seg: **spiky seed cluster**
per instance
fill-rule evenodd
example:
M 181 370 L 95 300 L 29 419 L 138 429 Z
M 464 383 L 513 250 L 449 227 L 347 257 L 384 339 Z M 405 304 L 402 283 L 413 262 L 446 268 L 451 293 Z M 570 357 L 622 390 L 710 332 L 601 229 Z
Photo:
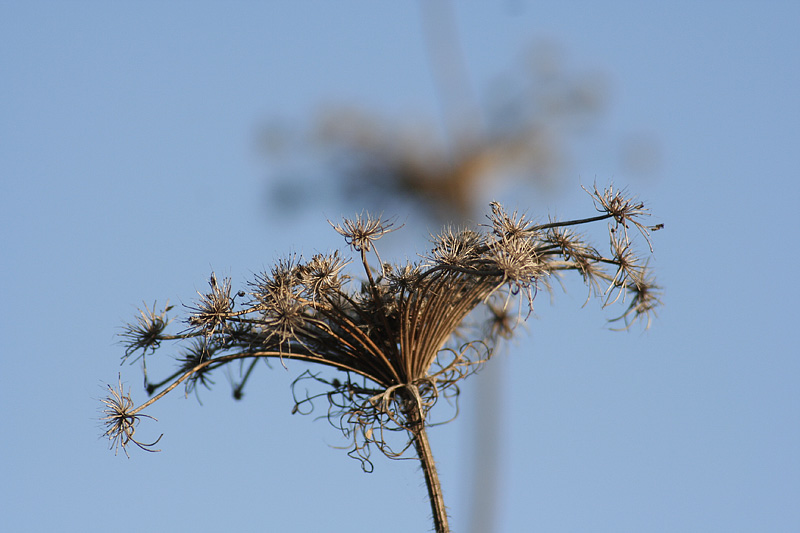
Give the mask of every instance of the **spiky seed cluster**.
M 645 327 L 649 328 L 653 317 L 656 313 L 656 310 L 661 304 L 659 287 L 655 284 L 655 280 L 651 273 L 642 268 L 640 271 L 633 275 L 629 289 L 633 295 L 628 306 L 623 314 L 611 320 L 612 322 L 623 321 L 625 325 L 621 329 L 628 329 L 634 321 L 641 317 L 646 317 L 647 322 Z
M 352 219 L 345 219 L 342 224 L 331 224 L 335 230 L 344 237 L 347 244 L 357 251 L 369 252 L 373 250 L 374 243 L 386 234 L 395 230 L 393 222 L 389 220 L 381 220 L 380 217 L 374 218 L 365 212 Z
M 142 354 L 152 353 L 158 348 L 163 337 L 163 333 L 170 321 L 167 317 L 166 313 L 174 307 L 168 304 L 162 312 L 156 313 L 156 303 L 154 302 L 151 310 L 146 304 L 140 311 L 135 324 L 127 324 L 120 335 L 125 340 L 124 343 L 126 347 L 123 357 L 123 361 L 138 350 L 142 350 Z
M 527 287 L 540 278 L 548 273 L 544 261 L 538 255 L 536 243 L 533 239 L 521 237 L 509 237 L 490 241 L 489 248 L 491 260 L 502 273 L 504 280 L 511 284 L 516 289 Z
M 492 230 L 495 236 L 501 239 L 517 239 L 527 236 L 531 231 L 532 223 L 528 220 L 524 214 L 520 214 L 515 210 L 509 215 L 498 202 L 490 202 L 491 214 L 490 218 Z
M 198 384 L 203 385 L 206 389 L 210 389 L 214 382 L 210 377 L 211 367 L 206 366 L 196 371 L 191 371 L 195 368 L 201 365 L 206 360 L 212 357 L 219 347 L 209 343 L 207 338 L 196 338 L 191 341 L 188 346 L 177 359 L 180 364 L 180 369 L 181 373 L 191 372 L 190 376 L 186 381 L 186 394 L 195 391 Z
M 400 293 L 411 290 L 419 281 L 421 273 L 420 265 L 407 264 L 402 267 L 395 267 L 390 264 L 383 268 L 389 284 L 389 291 L 392 293 Z
M 189 308 L 192 312 L 187 321 L 190 327 L 199 329 L 207 336 L 211 336 L 219 329 L 223 329 L 234 308 L 234 300 L 231 296 L 231 280 L 227 278 L 223 279 L 222 283 L 218 283 L 213 271 L 209 280 L 210 292 L 204 294 L 197 291 L 200 298 L 196 305 Z
M 234 384 L 234 394 L 238 399 L 259 358 L 314 362 L 344 372 L 341 378 L 329 379 L 320 373 L 304 372 L 294 385 L 296 411 L 307 412 L 315 398 L 325 397 L 329 404 L 328 419 L 352 441 L 351 454 L 361 459 L 367 469 L 372 444 L 391 458 L 401 455 L 411 441 L 390 442 L 391 435 L 413 433 L 420 424 L 431 424 L 428 413 L 440 397 L 458 397 L 458 383 L 488 360 L 499 338 L 510 337 L 520 318 L 510 310 L 509 299 L 516 294 L 532 308 L 536 291 L 563 272 L 578 271 L 592 293 L 602 295 L 604 306 L 629 299 L 625 312 L 615 319 L 628 327 L 641 317 L 649 317 L 659 303 L 658 289 L 645 264 L 635 254 L 626 229 L 632 225 L 648 236 L 639 218 L 647 213 L 642 204 L 629 200 L 610 188 L 600 193 L 595 187 L 592 197 L 600 214 L 590 218 L 538 224 L 493 202 L 484 231 L 448 228 L 433 238 L 431 251 L 420 262 L 401 265 L 384 264 L 377 255 L 375 242 L 393 229 L 391 222 L 365 214 L 332 226 L 360 256 L 366 280 L 352 287 L 343 271 L 349 262 L 338 253 L 318 254 L 306 261 L 295 255 L 279 262 L 267 273 L 259 274 L 249 286 L 250 301 L 235 311 L 229 278 L 219 283 L 212 274 L 209 291 L 190 309 L 189 330 L 173 335 L 164 335 L 165 314 L 143 313 L 138 325 L 127 328 L 128 352 L 155 350 L 164 339 L 195 343 L 182 355 L 180 372 L 161 383 L 148 383 L 148 392 L 160 391 L 146 406 L 185 381 L 189 391 L 197 385 L 211 386 L 210 373 L 227 363 L 250 361 L 240 381 Z M 121 447 L 132 441 L 135 413 L 120 389 L 106 403 L 114 414 L 106 418 L 111 438 Z M 605 256 L 568 227 L 608 220 L 611 253 Z M 317 394 L 297 392 L 301 384 L 316 383 L 326 390 Z M 484 327 L 468 328 L 470 315 L 488 318 Z M 376 253 L 378 269 L 370 265 L 367 252 Z
M 340 289 L 342 283 L 346 278 L 341 277 L 340 272 L 351 261 L 340 258 L 338 250 L 327 256 L 320 254 L 315 255 L 307 264 L 300 268 L 298 273 L 300 278 L 301 285 L 307 287 L 309 294 L 312 298 L 317 298 L 325 296 L 324 295 Z
M 480 255 L 479 248 L 483 243 L 482 237 L 474 231 L 467 229 L 461 229 L 450 227 L 446 227 L 440 234 L 432 239 L 434 246 L 430 255 L 430 260 L 434 263 L 455 266 L 465 266 L 471 261 Z
M 115 450 L 115 456 L 121 447 L 128 457 L 127 447 L 131 442 L 143 450 L 152 452 L 159 451 L 151 448 L 159 442 L 161 436 L 152 443 L 148 444 L 137 441 L 134 437 L 135 431 L 141 417 L 154 418 L 148 415 L 137 415 L 129 392 L 125 394 L 120 375 L 117 389 L 108 384 L 109 396 L 102 400 L 105 407 L 103 411 L 104 416 L 101 420 L 105 421 L 107 429 L 103 435 L 110 440 L 110 447 Z
M 648 234 L 648 229 L 639 219 L 644 216 L 649 216 L 649 212 L 644 206 L 643 202 L 627 197 L 624 191 L 614 191 L 613 184 L 602 192 L 598 191 L 596 184 L 591 192 L 584 188 L 584 190 L 594 199 L 597 211 L 604 213 L 613 217 L 617 227 L 622 227 L 625 235 L 625 240 L 629 242 L 629 236 L 627 231 L 630 223 L 634 225 L 646 240 L 652 253 L 652 246 Z

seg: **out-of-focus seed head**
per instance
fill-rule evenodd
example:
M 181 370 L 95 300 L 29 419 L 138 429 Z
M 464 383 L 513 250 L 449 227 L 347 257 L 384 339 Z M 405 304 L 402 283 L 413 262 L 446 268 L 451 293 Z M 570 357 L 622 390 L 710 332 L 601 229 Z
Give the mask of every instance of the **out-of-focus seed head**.
M 631 289 L 632 297 L 630 303 L 625 312 L 610 321 L 623 321 L 625 326 L 619 329 L 629 329 L 635 322 L 646 318 L 645 329 L 649 329 L 653 316 L 657 316 L 656 309 L 662 305 L 661 296 L 661 288 L 656 284 L 654 276 L 650 273 L 645 265 L 641 272 L 634 277 Z
M 617 301 L 631 286 L 635 286 L 637 280 L 643 279 L 643 266 L 633 247 L 629 241 L 619 236 L 617 231 L 613 228 L 610 228 L 609 233 L 612 253 L 617 269 L 606 292 L 607 294 L 605 305 L 609 305 Z M 616 288 L 616 296 L 613 295 Z
M 408 263 L 401 268 L 399 267 L 384 268 L 385 275 L 389 283 L 390 290 L 394 293 L 398 293 L 409 292 L 413 290 L 420 279 L 421 271 L 419 266 Z
M 194 340 L 178 359 L 182 371 L 187 372 L 191 371 L 205 361 L 213 356 L 218 347 L 205 338 L 194 339 Z M 214 382 L 210 377 L 210 367 L 205 367 L 197 371 L 193 371 L 191 377 L 186 380 L 186 395 L 196 389 L 197 384 L 202 384 L 206 389 L 210 389 Z

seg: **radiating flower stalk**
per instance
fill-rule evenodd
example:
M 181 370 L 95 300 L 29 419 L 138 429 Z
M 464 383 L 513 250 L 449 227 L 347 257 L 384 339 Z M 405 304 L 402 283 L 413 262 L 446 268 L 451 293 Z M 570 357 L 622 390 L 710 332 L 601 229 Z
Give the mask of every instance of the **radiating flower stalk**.
M 146 308 L 122 334 L 126 348 L 123 361 L 138 352 L 143 364 L 168 340 L 181 346 L 178 371 L 159 382 L 151 382 L 145 371 L 145 388 L 152 397 L 137 408 L 120 383 L 104 401 L 108 437 L 115 451 L 132 443 L 145 450 L 156 451 L 132 437 L 143 410 L 183 383 L 187 393 L 199 384 L 210 388 L 212 373 L 231 363 L 241 364 L 240 379 L 234 386 L 234 397 L 238 399 L 260 360 L 299 360 L 339 371 L 326 373 L 308 368 L 293 382 L 294 412 L 311 413 L 315 400 L 327 401 L 327 418 L 349 440 L 350 455 L 360 460 L 364 471 L 372 471 L 371 452 L 374 448 L 391 458 L 404 457 L 412 448 L 422 464 L 437 533 L 448 531 L 447 514 L 426 431 L 435 422 L 429 413 L 442 397 L 456 405 L 460 381 L 487 363 L 500 339 L 510 337 L 523 315 L 531 312 L 537 291 L 550 289 L 550 280 L 575 270 L 589 288 L 589 297 L 598 296 L 605 306 L 623 302 L 628 306 L 615 320 L 627 327 L 644 318 L 647 326 L 659 302 L 659 290 L 646 265 L 633 250 L 632 230 L 637 230 L 650 243 L 648 232 L 661 226 L 646 227 L 642 219 L 649 214 L 643 204 L 610 187 L 601 192 L 596 187 L 590 192 L 598 214 L 584 219 L 538 223 L 492 202 L 487 224 L 474 229 L 447 228 L 432 238 L 432 249 L 415 263 L 399 264 L 382 263 L 375 242 L 396 228 L 392 221 L 364 213 L 333 226 L 356 256 L 365 280 L 355 285 L 345 270 L 352 262 L 338 251 L 315 255 L 307 261 L 293 254 L 253 279 L 245 289 L 233 295 L 231 281 L 210 276 L 210 290 L 189 307 L 184 330 L 167 334 L 169 305 L 160 313 Z M 569 228 L 607 221 L 610 252 L 605 255 Z

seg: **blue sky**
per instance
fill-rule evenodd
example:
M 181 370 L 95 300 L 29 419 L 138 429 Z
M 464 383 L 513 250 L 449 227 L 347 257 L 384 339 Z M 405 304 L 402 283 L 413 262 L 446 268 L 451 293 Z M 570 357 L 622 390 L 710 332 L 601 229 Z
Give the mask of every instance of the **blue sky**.
M 308 3 L 0 2 L 0 268 L 3 437 L 0 441 L 0 499 L 8 531 L 180 530 L 207 531 L 427 531 L 431 527 L 423 480 L 415 462 L 378 459 L 370 476 L 335 446 L 343 443 L 334 429 L 312 417 L 292 416 L 289 384 L 301 367 L 260 373 L 242 402 L 233 402 L 222 374 L 201 405 L 177 392 L 149 410 L 160 422 L 142 423 L 142 439 L 164 433 L 161 453 L 115 457 L 100 436 L 99 401 L 119 371 L 139 403 L 145 398 L 138 366 L 120 366 L 115 335 L 143 301 L 189 303 L 212 269 L 239 284 L 289 251 L 311 253 L 340 245 L 326 221 L 353 212 L 340 205 L 314 205 L 288 213 L 265 201 L 273 169 L 254 146 L 259 126 L 277 116 L 302 128 L 327 103 L 352 103 L 388 117 L 439 117 L 441 104 L 432 80 L 416 3 L 346 1 Z M 792 273 L 800 259 L 796 245 L 800 126 L 800 8 L 795 2 L 519 2 L 456 4 L 463 55 L 476 93 L 514 66 L 533 43 L 547 41 L 562 49 L 568 70 L 602 72 L 611 100 L 595 126 L 574 145 L 558 194 L 497 192 L 533 214 L 583 215 L 592 208 L 578 185 L 612 180 L 644 197 L 666 229 L 656 235 L 654 265 L 666 303 L 650 332 L 609 332 L 597 304 L 582 308 L 583 288 L 537 301 L 537 316 L 500 358 L 504 383 L 499 531 L 800 531 L 800 364 L 794 339 L 798 292 Z M 469 531 L 473 389 L 466 383 L 462 418 L 430 433 L 455 531 Z M 647 138 L 658 148 L 659 166 L 642 175 L 627 174 L 618 149 L 629 138 Z M 424 233 L 406 237 L 424 244 Z

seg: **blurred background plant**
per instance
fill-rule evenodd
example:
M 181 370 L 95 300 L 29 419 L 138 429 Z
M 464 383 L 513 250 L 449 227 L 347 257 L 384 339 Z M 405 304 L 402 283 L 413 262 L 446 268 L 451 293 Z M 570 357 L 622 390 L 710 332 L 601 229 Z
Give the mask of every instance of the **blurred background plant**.
M 357 208 L 363 206 L 400 213 L 410 211 L 435 222 L 465 220 L 476 216 L 478 207 L 506 188 L 520 187 L 553 194 L 561 191 L 564 174 L 569 172 L 571 154 L 601 119 L 608 98 L 606 82 L 599 72 L 570 73 L 561 51 L 554 44 L 542 43 L 533 46 L 525 57 L 490 85 L 484 104 L 457 105 L 464 100 L 450 96 L 450 87 L 469 86 L 468 78 L 439 83 L 444 126 L 432 118 L 395 118 L 352 105 L 329 105 L 320 110 L 308 131 L 292 129 L 279 119 L 266 120 L 260 134 L 260 147 L 276 170 L 270 178 L 267 195 L 270 209 L 297 210 L 315 209 L 335 198 L 340 204 Z M 317 170 L 305 168 L 310 158 L 320 162 Z

